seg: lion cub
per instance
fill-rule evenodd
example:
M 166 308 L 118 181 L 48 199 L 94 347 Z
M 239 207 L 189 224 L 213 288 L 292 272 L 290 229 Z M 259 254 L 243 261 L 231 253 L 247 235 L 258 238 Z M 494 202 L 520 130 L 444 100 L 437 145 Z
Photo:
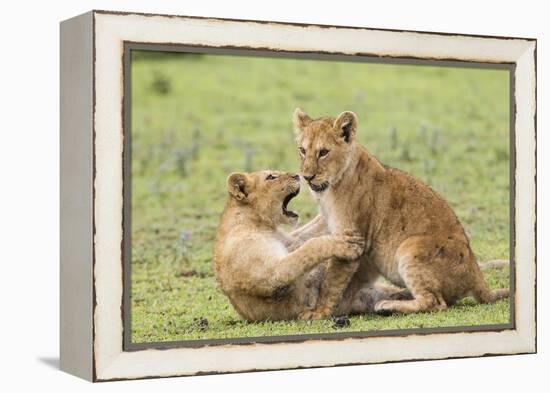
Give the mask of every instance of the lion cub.
M 382 275 L 393 284 L 408 289 L 414 298 L 407 300 L 379 300 L 374 310 L 384 314 L 393 312 L 410 313 L 421 311 L 441 310 L 470 294 L 484 304 L 508 296 L 508 289 L 489 290 L 485 282 L 462 225 L 444 199 L 429 187 L 409 174 L 382 164 L 356 141 L 357 119 L 353 112 L 343 112 L 337 118 L 325 117 L 314 120 L 297 108 L 293 120 L 301 162 L 301 173 L 318 201 L 321 213 L 313 225 L 318 230 L 325 226 L 331 234 L 339 234 L 347 231 L 360 232 L 366 243 L 365 253 L 354 262 L 343 265 L 332 263 L 329 267 L 316 309 L 305 314 L 303 318 L 322 318 L 333 312 L 344 291 L 351 292 Z
M 299 193 L 300 179 L 298 175 L 272 171 L 263 171 L 252 173 L 233 173 L 227 179 L 228 198 L 221 218 L 214 245 L 214 263 L 215 275 L 220 288 L 240 315 L 248 321 L 285 320 L 297 318 L 302 312 L 316 304 L 320 284 L 324 270 L 314 268 L 333 257 L 350 260 L 354 260 L 362 253 L 364 246 L 363 238 L 346 235 L 322 236 L 307 240 L 304 239 L 315 234 L 308 226 L 294 232 L 294 236 L 277 229 L 282 224 L 295 223 L 299 215 L 287 209 L 289 201 Z

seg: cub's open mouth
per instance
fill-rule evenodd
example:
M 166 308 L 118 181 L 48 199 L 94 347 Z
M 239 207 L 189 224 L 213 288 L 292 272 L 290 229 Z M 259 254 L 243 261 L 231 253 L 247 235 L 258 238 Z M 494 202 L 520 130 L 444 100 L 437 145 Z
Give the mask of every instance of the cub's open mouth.
M 318 185 L 308 182 L 309 187 L 315 192 L 320 193 L 327 189 L 329 185 L 329 183 L 325 181 Z
M 282 206 L 283 214 L 289 217 L 299 217 L 297 216 L 299 215 L 294 212 L 287 209 L 288 204 L 292 199 L 298 195 L 299 191 L 299 189 L 289 194 L 284 198 Z

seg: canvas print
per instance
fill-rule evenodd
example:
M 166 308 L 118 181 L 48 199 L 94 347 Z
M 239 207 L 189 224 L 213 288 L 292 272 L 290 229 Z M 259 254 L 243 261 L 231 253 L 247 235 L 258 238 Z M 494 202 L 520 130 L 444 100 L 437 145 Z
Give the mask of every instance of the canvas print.
M 227 53 L 217 54 L 133 49 L 130 53 L 128 117 L 125 143 L 130 155 L 129 210 L 127 277 L 127 333 L 132 344 L 201 342 L 214 343 L 218 340 L 299 337 L 364 333 L 406 332 L 410 329 L 500 327 L 511 323 L 511 223 L 510 196 L 511 70 L 497 67 L 453 64 L 397 64 L 377 61 Z

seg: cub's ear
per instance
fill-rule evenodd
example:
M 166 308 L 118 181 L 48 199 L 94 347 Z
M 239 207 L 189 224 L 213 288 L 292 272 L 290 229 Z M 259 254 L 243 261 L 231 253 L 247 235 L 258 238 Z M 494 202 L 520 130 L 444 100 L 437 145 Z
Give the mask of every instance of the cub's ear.
M 334 128 L 344 140 L 347 144 L 355 137 L 357 126 L 357 118 L 354 113 L 349 111 L 345 111 L 340 114 L 337 118 L 334 123 Z
M 296 134 L 297 133 L 301 132 L 312 120 L 310 117 L 299 108 L 296 108 L 293 114 L 293 123 Z
M 248 177 L 246 173 L 233 173 L 228 176 L 227 181 L 227 188 L 230 195 L 237 200 L 245 202 L 247 200 L 249 192 L 248 193 L 249 184 Z

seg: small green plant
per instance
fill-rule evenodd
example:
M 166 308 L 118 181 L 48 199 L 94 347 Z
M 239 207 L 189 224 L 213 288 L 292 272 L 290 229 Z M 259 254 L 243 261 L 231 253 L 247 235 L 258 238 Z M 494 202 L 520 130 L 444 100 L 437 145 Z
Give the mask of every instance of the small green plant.
M 191 156 L 193 159 L 197 159 L 199 155 L 200 147 L 200 136 L 201 138 L 200 128 L 198 125 L 194 125 L 192 129 L 191 136 L 192 143 L 191 145 L 190 152 Z
M 153 79 L 151 83 L 151 89 L 156 93 L 160 95 L 166 95 L 170 93 L 172 88 L 170 79 L 166 75 L 159 71 L 155 71 L 153 75 Z
M 440 130 L 438 129 L 434 129 L 428 142 L 432 155 L 437 155 L 439 150 Z
M 188 174 L 188 169 L 187 165 L 192 156 L 191 152 L 187 149 L 178 149 L 174 151 L 174 157 L 177 173 L 182 177 L 186 177 Z
M 413 161 L 414 159 L 411 154 L 409 145 L 408 144 L 404 144 L 402 149 L 400 158 L 402 161 L 409 162 Z
M 495 158 L 497 162 L 504 162 L 509 161 L 509 153 L 508 149 L 501 148 L 497 147 L 494 151 L 495 155 Z
M 390 129 L 390 138 L 391 144 L 390 142 L 391 148 L 393 151 L 397 150 L 398 146 L 398 139 L 397 128 L 394 126 L 393 125 Z

